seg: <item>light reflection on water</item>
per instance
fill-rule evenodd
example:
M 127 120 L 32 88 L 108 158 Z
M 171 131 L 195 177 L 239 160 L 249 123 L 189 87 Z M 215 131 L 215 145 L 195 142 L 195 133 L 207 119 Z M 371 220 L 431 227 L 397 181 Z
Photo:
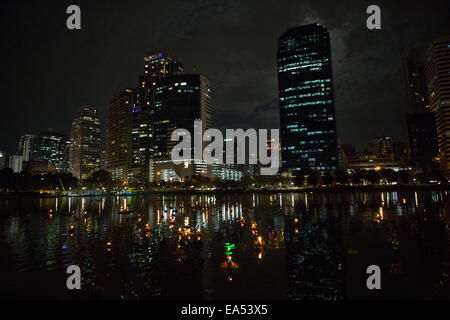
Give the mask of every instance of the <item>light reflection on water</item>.
M 449 195 L 445 192 L 375 192 L 347 194 L 306 193 L 188 195 L 117 196 L 74 198 L 0 199 L 0 248 L 3 254 L 0 269 L 4 277 L 0 291 L 0 297 L 63 298 L 162 299 L 166 298 L 213 299 L 332 299 L 355 298 L 449 298 Z M 372 263 L 382 268 L 382 292 L 369 292 L 365 286 L 365 269 Z M 66 267 L 72 264 L 80 265 L 82 273 L 82 291 L 66 290 Z

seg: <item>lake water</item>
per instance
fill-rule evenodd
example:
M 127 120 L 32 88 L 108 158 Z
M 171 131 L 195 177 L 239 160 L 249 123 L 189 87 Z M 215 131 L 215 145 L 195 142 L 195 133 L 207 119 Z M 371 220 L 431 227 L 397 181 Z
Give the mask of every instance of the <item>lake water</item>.
M 182 195 L 108 196 L 104 197 L 0 199 L 0 246 L 1 298 L 74 299 L 278 299 L 390 299 L 419 298 L 450 299 L 450 213 L 450 194 L 446 192 L 422 192 L 310 193 Z M 368 290 L 366 286 L 366 267 L 377 264 L 381 270 L 381 290 Z M 79 265 L 82 277 L 81 290 L 68 290 L 66 268 L 70 265 Z

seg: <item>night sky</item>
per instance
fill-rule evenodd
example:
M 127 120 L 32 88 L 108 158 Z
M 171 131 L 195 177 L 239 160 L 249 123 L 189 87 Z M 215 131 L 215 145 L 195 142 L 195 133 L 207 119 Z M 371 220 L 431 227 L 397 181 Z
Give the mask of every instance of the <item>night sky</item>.
M 367 147 L 372 138 L 389 134 L 404 140 L 406 102 L 402 57 L 416 44 L 427 45 L 433 36 L 450 32 L 450 1 L 360 1 L 305 1 L 301 0 L 289 1 L 111 1 L 33 1 L 1 0 L 2 69 L 1 73 L 0 151 L 16 152 L 19 137 L 26 133 L 37 133 L 52 127 L 54 131 L 69 134 L 71 122 L 78 107 L 85 104 L 93 105 L 98 108 L 105 129 L 106 108 L 114 94 L 127 87 L 134 88 L 143 69 L 143 57 L 146 52 L 159 49 L 167 49 L 176 54 L 184 63 L 186 72 L 201 73 L 211 80 L 213 92 L 213 128 L 279 128 L 276 64 L 277 39 L 287 28 L 317 22 L 327 27 L 331 34 L 333 71 L 338 135 L 344 143 L 353 143 L 360 151 Z M 371 4 L 380 5 L 382 13 L 382 30 L 371 31 L 366 28 L 366 7 Z M 82 29 L 73 31 L 66 29 L 66 7 L 74 3 L 81 7 Z

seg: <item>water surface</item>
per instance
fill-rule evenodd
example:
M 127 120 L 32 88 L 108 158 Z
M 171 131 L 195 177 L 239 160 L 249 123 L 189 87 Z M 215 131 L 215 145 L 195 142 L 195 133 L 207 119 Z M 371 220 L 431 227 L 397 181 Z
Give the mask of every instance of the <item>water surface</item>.
M 445 192 L 428 192 L 310 193 L 182 195 L 110 196 L 105 197 L 0 199 L 0 225 L 1 275 L 0 298 L 70 299 L 74 298 L 121 299 L 346 299 L 398 298 L 450 299 L 449 260 L 449 194 Z M 366 267 L 373 264 L 379 265 L 382 272 L 382 290 L 370 291 L 366 288 Z M 79 265 L 82 275 L 82 290 L 68 290 L 66 286 L 66 268 L 70 265 Z

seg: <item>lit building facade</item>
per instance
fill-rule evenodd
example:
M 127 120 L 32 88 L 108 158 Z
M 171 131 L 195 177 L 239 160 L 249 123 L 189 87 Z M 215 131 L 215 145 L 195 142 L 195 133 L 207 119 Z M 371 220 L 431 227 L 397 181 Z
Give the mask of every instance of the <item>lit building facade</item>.
M 244 170 L 240 169 L 245 169 L 244 165 L 219 164 L 212 164 L 211 167 L 211 177 L 219 180 L 226 181 L 240 181 L 243 179 L 244 175 Z
M 149 166 L 149 182 L 158 182 L 162 181 L 169 182 L 175 182 L 173 181 L 183 182 L 188 180 L 194 176 L 197 176 L 211 178 L 211 166 L 206 164 L 203 160 L 196 164 L 193 158 L 189 159 L 181 164 L 177 165 L 169 158 L 164 158 L 162 159 L 150 159 Z
M 426 53 L 425 66 L 428 94 L 429 105 L 432 112 L 434 112 L 437 132 L 440 158 L 440 166 L 442 171 L 446 178 L 450 178 L 450 35 L 435 38 Z
M 49 131 L 50 132 L 43 132 L 36 136 L 34 142 L 33 151 L 34 149 L 33 156 L 28 160 L 37 161 L 47 161 L 53 163 L 53 164 L 57 173 L 63 173 L 68 171 L 68 152 L 69 140 L 67 135 L 53 132 Z
M 202 128 L 202 135 L 211 125 L 211 91 L 209 79 L 201 75 L 187 74 L 173 76 L 162 81 L 155 89 L 154 106 L 150 124 L 153 140 L 152 138 L 150 149 L 150 159 L 169 159 L 172 148 L 179 142 L 171 141 L 172 133 L 176 128 L 189 130 L 192 140 L 194 133 L 194 121 L 201 121 Z M 195 165 L 194 172 L 205 174 L 210 171 L 206 164 L 200 162 Z M 152 173 L 150 172 L 149 180 L 152 181 Z
M 18 173 L 22 172 L 23 160 L 23 156 L 20 154 L 13 154 L 15 155 L 10 155 L 9 160 L 9 168 L 11 168 L 12 169 L 14 173 Z
M 287 30 L 279 39 L 277 60 L 280 118 L 280 135 L 282 151 L 282 171 L 295 171 L 305 169 L 313 169 L 321 172 L 337 169 L 337 140 L 335 118 L 332 72 L 330 44 L 330 37 L 326 28 L 317 24 L 311 24 Z
M 155 134 L 153 142 L 152 157 L 156 158 L 169 156 L 171 151 L 171 146 L 177 143 L 170 141 L 172 131 L 178 128 L 187 129 L 193 138 L 194 130 L 194 121 L 201 121 L 202 125 L 202 133 L 211 127 L 211 92 L 210 83 L 208 79 L 202 75 L 190 74 L 183 74 L 174 76 L 163 81 L 156 89 L 155 96 L 154 113 L 152 119 L 152 129 Z
M 128 172 L 130 148 L 131 136 L 130 138 L 131 111 L 133 95 L 133 91 L 130 89 L 125 89 L 113 98 L 108 108 L 107 132 L 106 139 L 106 168 L 111 174 L 113 180 L 120 180 L 124 182 L 128 181 Z
M 153 142 L 156 134 L 152 125 L 153 119 L 158 112 L 159 105 L 155 105 L 154 101 L 155 89 L 162 80 L 183 72 L 183 64 L 173 55 L 166 52 L 154 52 L 144 56 L 144 75 L 139 76 L 139 85 L 133 92 L 133 104 L 131 109 L 130 124 L 130 159 L 128 175 L 129 180 L 138 181 L 146 181 L 149 173 L 149 162 L 154 151 Z
M 100 122 L 97 111 L 93 106 L 83 106 L 80 107 L 72 124 L 70 139 L 69 166 L 69 170 L 74 177 L 83 180 L 87 179 L 93 172 L 99 170 L 100 162 L 101 137 L 100 134 Z
M 37 136 L 33 134 L 26 134 L 22 136 L 21 136 L 19 140 L 19 150 L 18 154 L 22 154 L 22 160 L 25 161 L 29 161 L 33 159 L 36 155 L 36 140 Z

